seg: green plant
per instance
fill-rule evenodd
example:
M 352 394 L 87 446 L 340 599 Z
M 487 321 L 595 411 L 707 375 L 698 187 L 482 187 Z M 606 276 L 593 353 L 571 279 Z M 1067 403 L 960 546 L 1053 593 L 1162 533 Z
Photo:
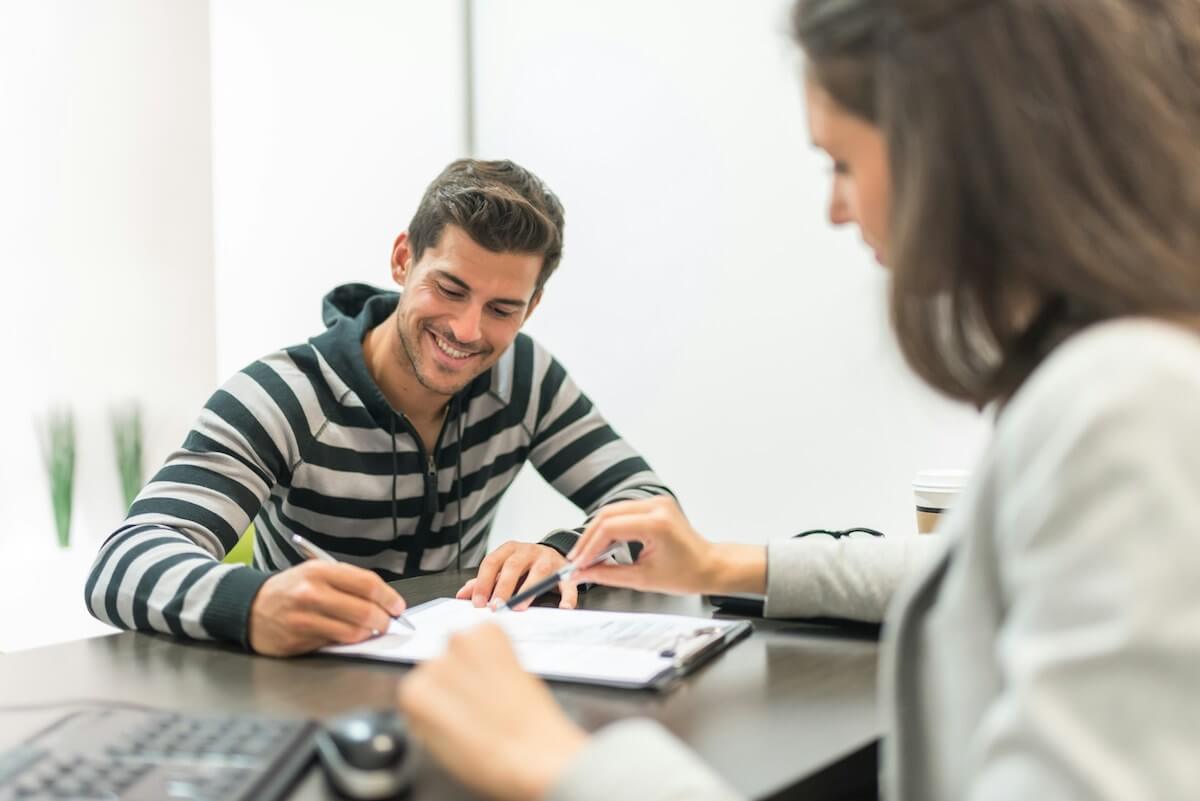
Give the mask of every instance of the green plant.
M 76 444 L 74 415 L 69 409 L 61 408 L 51 411 L 44 422 L 41 440 L 43 461 L 49 480 L 58 544 L 64 548 L 69 545 L 76 453 Z
M 131 506 L 143 484 L 143 435 L 140 405 L 132 403 L 111 413 L 110 418 L 119 479 L 126 510 Z

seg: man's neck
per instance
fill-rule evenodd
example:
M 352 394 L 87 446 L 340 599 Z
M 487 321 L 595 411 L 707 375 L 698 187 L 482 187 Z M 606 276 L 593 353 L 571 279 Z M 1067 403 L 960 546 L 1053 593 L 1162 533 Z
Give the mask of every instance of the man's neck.
M 418 423 L 430 423 L 441 420 L 447 407 L 448 397 L 431 391 L 418 382 L 399 337 L 395 311 L 367 334 L 363 341 L 363 355 L 368 372 L 392 407 Z

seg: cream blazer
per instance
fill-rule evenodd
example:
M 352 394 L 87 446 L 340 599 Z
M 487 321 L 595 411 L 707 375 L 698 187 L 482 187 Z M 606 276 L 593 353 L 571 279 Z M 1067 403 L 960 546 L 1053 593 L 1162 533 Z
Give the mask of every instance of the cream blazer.
M 1095 326 L 1065 342 L 1033 374 L 997 420 L 994 438 L 966 491 L 935 536 L 889 538 L 883 541 L 782 541 L 768 545 L 768 616 L 832 614 L 875 620 L 886 611 L 880 673 L 884 736 L 882 788 L 890 801 L 1194 801 L 1200 798 L 1200 336 L 1157 322 L 1129 319 Z M 652 722 L 632 720 L 599 731 L 549 794 L 550 799 L 579 801 L 609 798 L 721 800 L 738 797 L 724 782 L 666 732 Z

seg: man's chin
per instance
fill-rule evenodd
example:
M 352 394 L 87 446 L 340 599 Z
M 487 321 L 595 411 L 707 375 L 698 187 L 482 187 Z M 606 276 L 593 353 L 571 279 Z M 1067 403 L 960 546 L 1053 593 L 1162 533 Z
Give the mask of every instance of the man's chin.
M 440 371 L 434 370 L 421 370 L 418 375 L 419 381 L 425 388 L 442 395 L 453 396 L 469 385 L 473 381 L 484 371 L 473 371 L 469 374 L 449 376 L 443 373 L 439 375 Z

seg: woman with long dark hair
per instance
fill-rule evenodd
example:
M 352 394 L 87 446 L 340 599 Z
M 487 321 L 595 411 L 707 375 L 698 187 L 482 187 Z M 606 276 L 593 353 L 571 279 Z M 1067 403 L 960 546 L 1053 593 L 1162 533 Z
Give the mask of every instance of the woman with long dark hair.
M 969 487 L 940 530 L 946 548 L 910 577 L 889 606 L 882 656 L 884 792 L 891 799 L 1193 799 L 1200 790 L 1200 431 L 1200 6 L 1193 0 L 798 0 L 792 27 L 806 58 L 805 91 L 812 138 L 835 163 L 829 215 L 835 224 L 854 223 L 891 273 L 891 322 L 908 363 L 928 384 L 953 397 L 998 409 L 995 436 Z M 401 685 L 400 702 L 416 734 L 449 769 L 480 792 L 504 799 L 731 798 L 735 794 L 665 731 L 648 721 L 625 721 L 588 736 L 564 715 L 540 682 L 521 671 L 501 630 L 486 625 L 455 639 L 446 657 L 415 670 Z M 823 578 L 790 544 L 720 545 L 702 538 L 668 499 L 608 507 L 597 516 L 572 556 L 584 562 L 614 540 L 644 543 L 637 563 L 584 570 L 577 580 L 676 592 L 766 591 L 768 614 L 793 615 L 806 585 Z

